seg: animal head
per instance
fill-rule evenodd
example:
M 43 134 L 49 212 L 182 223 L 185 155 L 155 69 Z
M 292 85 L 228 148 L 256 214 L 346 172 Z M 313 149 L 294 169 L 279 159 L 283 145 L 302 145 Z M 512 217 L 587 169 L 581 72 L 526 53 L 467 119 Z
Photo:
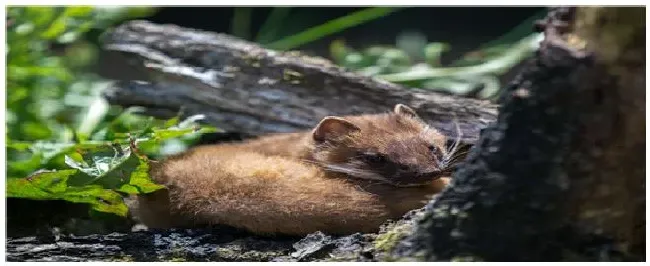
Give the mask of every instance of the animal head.
M 451 165 L 456 159 L 453 151 L 446 149 L 447 138 L 421 120 L 414 110 L 407 106 L 399 104 L 389 113 L 343 117 L 329 116 L 324 118 L 312 131 L 312 137 L 315 144 L 314 157 L 315 161 L 329 171 L 343 173 L 354 178 L 373 180 L 397 186 L 413 186 L 426 184 L 436 179 L 450 174 Z

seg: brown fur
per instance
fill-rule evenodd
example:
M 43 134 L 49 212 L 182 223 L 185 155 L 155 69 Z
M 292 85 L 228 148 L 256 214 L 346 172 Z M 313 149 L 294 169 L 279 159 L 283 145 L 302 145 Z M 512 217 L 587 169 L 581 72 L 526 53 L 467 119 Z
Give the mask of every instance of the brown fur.
M 436 169 L 435 157 L 426 149 L 431 144 L 444 150 L 445 138 L 433 130 L 425 130 L 426 126 L 416 117 L 393 113 L 338 118 L 330 125 L 322 126 L 330 122 L 326 117 L 313 131 L 307 132 L 273 135 L 246 142 L 198 147 L 153 165 L 150 174 L 155 181 L 166 186 L 165 190 L 139 196 L 136 205 L 131 207 L 133 214 L 146 225 L 153 228 L 182 227 L 221 224 L 242 228 L 261 234 L 279 233 L 297 235 L 302 235 L 317 231 L 336 234 L 345 234 L 355 232 L 372 232 L 389 219 L 399 218 L 410 210 L 422 207 L 427 200 L 445 187 L 450 179 L 430 175 L 427 182 L 411 187 L 395 187 L 391 176 L 379 181 L 355 177 L 339 171 L 328 170 L 326 164 L 350 162 L 366 171 L 375 171 L 354 158 L 358 152 L 376 152 L 385 154 L 393 164 L 412 167 L 415 171 Z M 335 124 L 340 122 L 355 125 L 351 127 Z M 382 171 L 376 171 L 380 177 Z

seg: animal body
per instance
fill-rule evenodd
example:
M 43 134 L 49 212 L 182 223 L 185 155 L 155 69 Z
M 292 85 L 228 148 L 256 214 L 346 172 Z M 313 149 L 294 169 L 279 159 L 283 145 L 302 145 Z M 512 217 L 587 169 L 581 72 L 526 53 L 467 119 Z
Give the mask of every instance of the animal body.
M 462 156 L 447 148 L 447 138 L 423 122 L 411 108 L 400 104 L 390 113 L 340 117 L 325 117 L 313 130 L 295 133 L 277 134 L 237 143 L 200 146 L 152 165 L 150 173 L 153 180 L 167 188 L 145 195 L 139 195 L 136 203 L 131 209 L 134 216 L 149 228 L 187 227 L 220 224 L 241 228 L 259 234 L 305 235 L 317 231 L 333 234 L 377 231 L 380 225 L 390 219 L 398 219 L 410 210 L 422 207 L 430 197 L 442 191 L 448 182 L 451 166 Z

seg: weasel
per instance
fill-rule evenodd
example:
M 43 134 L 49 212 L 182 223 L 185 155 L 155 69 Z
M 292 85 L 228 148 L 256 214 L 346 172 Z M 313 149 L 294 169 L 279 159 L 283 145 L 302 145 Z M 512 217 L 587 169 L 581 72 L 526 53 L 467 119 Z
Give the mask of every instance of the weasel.
M 200 146 L 153 164 L 150 173 L 151 179 L 167 188 L 149 194 L 139 195 L 131 211 L 134 217 L 150 228 L 184 227 L 223 224 L 261 234 L 305 235 L 317 231 L 333 234 L 347 234 L 357 232 L 374 232 L 387 220 L 400 218 L 408 211 L 422 207 L 430 197 L 442 191 L 449 181 L 450 169 L 463 155 L 456 153 L 457 143 L 452 150 L 446 149 L 447 138 L 423 122 L 411 108 L 398 103 L 391 113 L 340 117 L 332 116 L 324 117 L 313 130 L 295 133 L 278 134 L 238 143 Z

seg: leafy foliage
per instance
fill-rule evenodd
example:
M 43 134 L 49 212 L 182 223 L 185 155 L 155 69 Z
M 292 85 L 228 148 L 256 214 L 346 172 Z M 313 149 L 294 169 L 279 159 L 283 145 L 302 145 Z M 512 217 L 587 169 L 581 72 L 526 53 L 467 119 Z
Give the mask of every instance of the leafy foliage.
M 79 123 L 89 102 L 93 102 L 93 96 L 97 94 L 98 78 L 82 70 L 93 63 L 97 56 L 97 48 L 88 40 L 81 38 L 93 30 L 105 28 L 113 22 L 134 16 L 148 14 L 149 9 L 76 7 L 8 7 L 7 12 L 7 132 L 9 139 L 33 140 L 50 139 L 64 141 L 71 140 L 73 126 Z
M 109 106 L 99 95 L 108 82 L 85 70 L 96 61 L 97 53 L 96 39 L 105 28 L 124 19 L 149 14 L 152 8 L 56 7 L 9 7 L 7 22 L 7 112 L 6 137 L 8 162 L 7 167 L 6 196 L 42 200 L 62 200 L 89 204 L 93 210 L 125 216 L 127 210 L 122 199 L 124 195 L 131 194 L 148 193 L 162 188 L 150 180 L 148 172 L 152 158 L 182 150 L 202 133 L 215 132 L 215 128 L 198 126 L 197 122 L 202 116 L 195 116 L 179 123 L 181 115 L 167 121 L 162 121 L 136 114 L 137 108 L 124 110 Z
M 494 97 L 500 89 L 501 85 L 498 78 L 533 53 L 541 39 L 541 34 L 531 33 L 531 25 L 534 20 L 542 17 L 545 13 L 539 13 L 523 22 L 500 38 L 489 43 L 453 62 L 448 66 L 442 66 L 440 58 L 443 54 L 451 49 L 449 44 L 438 42 L 427 43 L 426 37 L 416 32 L 405 32 L 397 38 L 395 46 L 371 46 L 365 49 L 358 51 L 348 46 L 341 40 L 333 42 L 330 46 L 330 52 L 333 59 L 340 65 L 362 74 L 377 77 L 391 82 L 400 83 L 413 87 L 450 92 L 454 94 L 473 94 L 478 90 L 477 97 L 486 98 Z
M 167 128 L 148 127 L 143 130 L 142 134 L 134 136 L 127 135 L 109 141 L 89 141 L 78 143 L 44 143 L 12 142 L 7 147 L 11 149 L 22 150 L 29 149 L 33 156 L 25 163 L 15 162 L 9 166 L 10 171 L 7 183 L 7 196 L 37 199 L 60 199 L 75 202 L 90 203 L 94 210 L 114 213 L 120 215 L 126 215 L 126 208 L 122 202 L 120 193 L 131 194 L 150 193 L 162 187 L 150 181 L 148 174 L 150 163 L 146 156 L 138 155 L 138 146 L 151 147 L 159 147 L 163 142 L 180 136 L 193 135 L 216 131 L 215 128 L 205 127 L 199 128 L 194 122 L 201 116 L 194 116 L 185 121 Z M 63 158 L 64 166 L 58 166 L 56 170 L 40 170 L 22 179 L 23 173 L 44 165 L 52 164 L 55 158 Z M 179 119 L 175 118 L 165 124 L 171 124 Z
M 69 179 L 79 174 L 78 170 L 60 170 L 62 171 L 39 172 L 32 176 L 25 178 L 16 178 L 7 180 L 6 188 L 8 197 L 18 197 L 34 199 L 57 199 L 69 201 L 77 203 L 86 203 L 90 204 L 94 210 L 112 213 L 123 216 L 127 214 L 127 209 L 122 200 L 122 196 L 118 193 L 112 190 L 103 188 L 99 185 L 75 186 L 68 186 Z

